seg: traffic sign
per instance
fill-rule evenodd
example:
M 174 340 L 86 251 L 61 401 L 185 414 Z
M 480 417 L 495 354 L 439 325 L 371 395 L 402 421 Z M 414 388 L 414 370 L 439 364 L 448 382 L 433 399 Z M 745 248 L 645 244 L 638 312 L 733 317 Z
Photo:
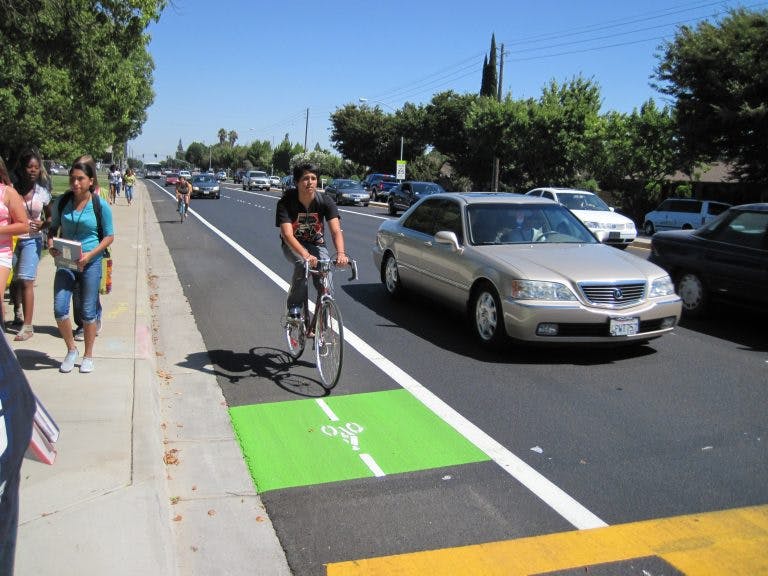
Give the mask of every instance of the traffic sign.
M 406 176 L 406 161 L 402 160 L 398 160 L 396 166 L 396 178 L 399 180 L 405 180 Z

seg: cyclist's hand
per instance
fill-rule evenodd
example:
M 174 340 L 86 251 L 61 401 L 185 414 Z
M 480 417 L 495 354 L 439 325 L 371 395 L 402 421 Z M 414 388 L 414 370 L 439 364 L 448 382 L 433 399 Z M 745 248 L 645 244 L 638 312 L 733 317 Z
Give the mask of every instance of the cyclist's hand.
M 345 266 L 349 263 L 349 259 L 345 253 L 338 253 L 336 257 L 336 265 L 341 266 Z
M 315 255 L 310 254 L 306 260 L 309 264 L 309 267 L 315 269 L 313 268 L 317 268 L 318 263 L 318 259 Z

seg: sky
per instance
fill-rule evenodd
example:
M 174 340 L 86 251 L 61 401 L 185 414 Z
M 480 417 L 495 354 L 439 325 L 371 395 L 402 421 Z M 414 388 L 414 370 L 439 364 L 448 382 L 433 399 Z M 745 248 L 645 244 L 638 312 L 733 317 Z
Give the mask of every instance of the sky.
M 389 113 L 406 103 L 427 104 L 435 94 L 449 90 L 462 94 L 479 92 L 483 59 L 488 54 L 493 33 L 499 50 L 504 44 L 503 94 L 516 98 L 538 98 L 551 79 L 563 84 L 578 75 L 599 84 L 603 111 L 630 112 L 652 98 L 661 106 L 669 103 L 650 85 L 662 42 L 672 40 L 678 27 L 721 19 L 731 7 L 765 10 L 768 2 L 665 0 L 626 1 L 622 0 L 480 0 L 473 2 L 416 0 L 172 0 L 157 22 L 149 26 L 150 52 L 154 61 L 154 100 L 140 136 L 128 143 L 128 155 L 150 162 L 174 155 L 180 140 L 185 150 L 193 142 L 216 144 L 219 130 L 237 131 L 239 145 L 266 140 L 276 147 L 288 133 L 290 142 L 335 151 L 330 140 L 330 116 L 337 108 L 366 101 Z

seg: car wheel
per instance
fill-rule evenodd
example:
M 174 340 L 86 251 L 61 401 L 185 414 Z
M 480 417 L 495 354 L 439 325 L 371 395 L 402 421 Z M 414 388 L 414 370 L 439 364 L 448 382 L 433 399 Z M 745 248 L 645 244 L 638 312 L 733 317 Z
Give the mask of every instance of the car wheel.
M 480 285 L 474 290 L 470 309 L 473 331 L 476 337 L 482 345 L 492 348 L 499 348 L 507 336 L 504 324 L 503 312 L 500 299 L 495 289 L 488 282 Z
M 682 301 L 682 306 L 683 310 L 688 316 L 695 317 L 701 316 L 705 312 L 708 301 L 708 297 L 705 285 L 699 277 L 694 273 L 687 272 L 680 275 L 678 282 L 677 291 Z
M 394 298 L 401 296 L 404 291 L 399 275 L 398 266 L 394 255 L 390 254 L 385 257 L 383 275 L 382 279 L 388 294 Z
M 243 190 L 246 190 L 246 186 L 244 184 L 242 187 Z
M 391 199 L 388 203 L 388 209 L 389 215 L 395 216 L 397 214 L 397 210 L 395 206 L 393 201 Z
M 644 231 L 647 236 L 652 236 L 655 232 L 655 228 L 652 222 L 649 221 L 644 224 Z
M 363 207 L 367 207 L 369 206 L 369 202 L 368 204 L 367 202 L 363 204 Z

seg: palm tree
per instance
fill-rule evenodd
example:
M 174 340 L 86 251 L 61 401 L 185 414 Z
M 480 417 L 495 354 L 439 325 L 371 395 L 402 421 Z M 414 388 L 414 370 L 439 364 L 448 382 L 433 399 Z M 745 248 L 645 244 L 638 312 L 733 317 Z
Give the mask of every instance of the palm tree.
M 233 130 L 229 132 L 228 137 L 229 145 L 233 148 L 235 144 L 239 137 L 238 133 L 234 130 Z
M 220 128 L 218 132 L 218 135 L 219 143 L 223 145 L 226 142 L 227 138 L 227 132 L 224 128 Z

